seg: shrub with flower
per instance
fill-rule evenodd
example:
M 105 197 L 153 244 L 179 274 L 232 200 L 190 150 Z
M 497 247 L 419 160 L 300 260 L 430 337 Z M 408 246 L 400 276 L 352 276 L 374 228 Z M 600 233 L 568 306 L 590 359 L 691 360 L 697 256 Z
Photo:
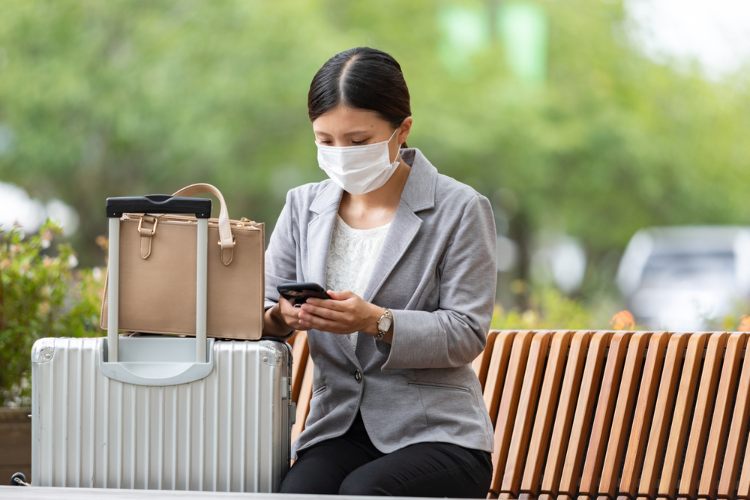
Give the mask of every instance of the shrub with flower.
M 0 232 L 0 406 L 27 406 L 30 400 L 30 354 L 33 343 L 39 338 L 54 336 L 76 337 L 97 335 L 100 297 L 104 274 L 100 268 L 77 270 L 77 259 L 70 245 L 55 241 L 62 231 L 58 226 L 49 221 L 40 228 L 38 233 L 27 236 L 18 228 Z

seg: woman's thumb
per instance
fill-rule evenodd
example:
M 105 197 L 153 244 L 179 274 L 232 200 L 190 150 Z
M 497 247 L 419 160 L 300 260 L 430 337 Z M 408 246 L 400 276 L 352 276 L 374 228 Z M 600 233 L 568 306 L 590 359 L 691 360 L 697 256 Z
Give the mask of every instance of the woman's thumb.
M 335 300 L 344 300 L 350 297 L 351 296 L 351 292 L 347 291 L 338 291 L 328 290 L 327 292 L 330 297 Z

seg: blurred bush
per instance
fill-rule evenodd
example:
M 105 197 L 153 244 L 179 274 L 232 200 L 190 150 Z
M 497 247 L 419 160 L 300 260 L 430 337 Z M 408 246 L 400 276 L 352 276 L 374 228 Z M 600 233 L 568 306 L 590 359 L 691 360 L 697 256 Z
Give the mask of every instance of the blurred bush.
M 624 310 L 612 313 L 610 308 L 611 304 L 592 305 L 568 297 L 554 287 L 545 287 L 531 291 L 528 307 L 523 309 L 514 308 L 506 309 L 496 304 L 491 325 L 491 329 L 530 330 L 588 329 L 611 330 L 641 330 L 646 329 L 637 324 L 632 314 L 628 311 Z M 518 289 L 526 286 L 521 283 L 515 283 L 514 288 Z
M 101 294 L 104 273 L 98 268 L 77 270 L 77 258 L 69 244 L 56 242 L 56 238 L 61 235 L 61 228 L 50 222 L 46 222 L 38 233 L 26 237 L 19 228 L 0 232 L 0 367 L 0 406 L 27 406 L 30 401 L 30 354 L 33 343 L 39 338 L 57 336 L 76 337 L 97 335 Z
M 529 302 L 529 306 L 526 310 L 512 309 L 505 309 L 500 305 L 496 305 L 490 328 L 494 329 L 525 330 L 546 329 L 589 329 L 594 328 L 594 319 L 591 313 L 580 303 L 566 296 L 554 288 L 546 288 L 531 294 Z
M 627 310 L 614 311 L 614 302 L 589 303 L 571 298 L 554 287 L 541 287 L 530 291 L 528 307 L 522 308 L 505 308 L 499 304 L 495 306 L 490 329 L 505 330 L 572 330 L 576 329 L 587 330 L 621 330 L 625 331 L 654 330 L 637 323 L 632 313 Z M 750 332 L 750 315 L 739 312 L 726 316 L 710 324 L 709 329 L 717 331 L 739 331 Z M 517 293 L 525 293 L 526 285 L 517 281 L 513 286 Z

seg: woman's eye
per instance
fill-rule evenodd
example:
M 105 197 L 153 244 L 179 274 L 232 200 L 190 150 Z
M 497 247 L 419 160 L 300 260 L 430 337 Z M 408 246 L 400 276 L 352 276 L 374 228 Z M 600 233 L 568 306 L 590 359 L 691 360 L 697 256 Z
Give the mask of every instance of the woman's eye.
M 362 145 L 367 143 L 367 140 L 351 140 L 352 144 L 357 145 Z

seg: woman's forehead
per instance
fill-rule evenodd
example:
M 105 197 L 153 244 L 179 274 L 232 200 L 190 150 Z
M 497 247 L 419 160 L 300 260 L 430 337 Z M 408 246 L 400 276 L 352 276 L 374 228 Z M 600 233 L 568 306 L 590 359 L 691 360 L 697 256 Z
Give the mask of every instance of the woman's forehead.
M 386 130 L 390 124 L 385 120 L 375 111 L 341 105 L 339 105 L 323 114 L 312 122 L 314 132 L 334 135 L 361 132 Z

